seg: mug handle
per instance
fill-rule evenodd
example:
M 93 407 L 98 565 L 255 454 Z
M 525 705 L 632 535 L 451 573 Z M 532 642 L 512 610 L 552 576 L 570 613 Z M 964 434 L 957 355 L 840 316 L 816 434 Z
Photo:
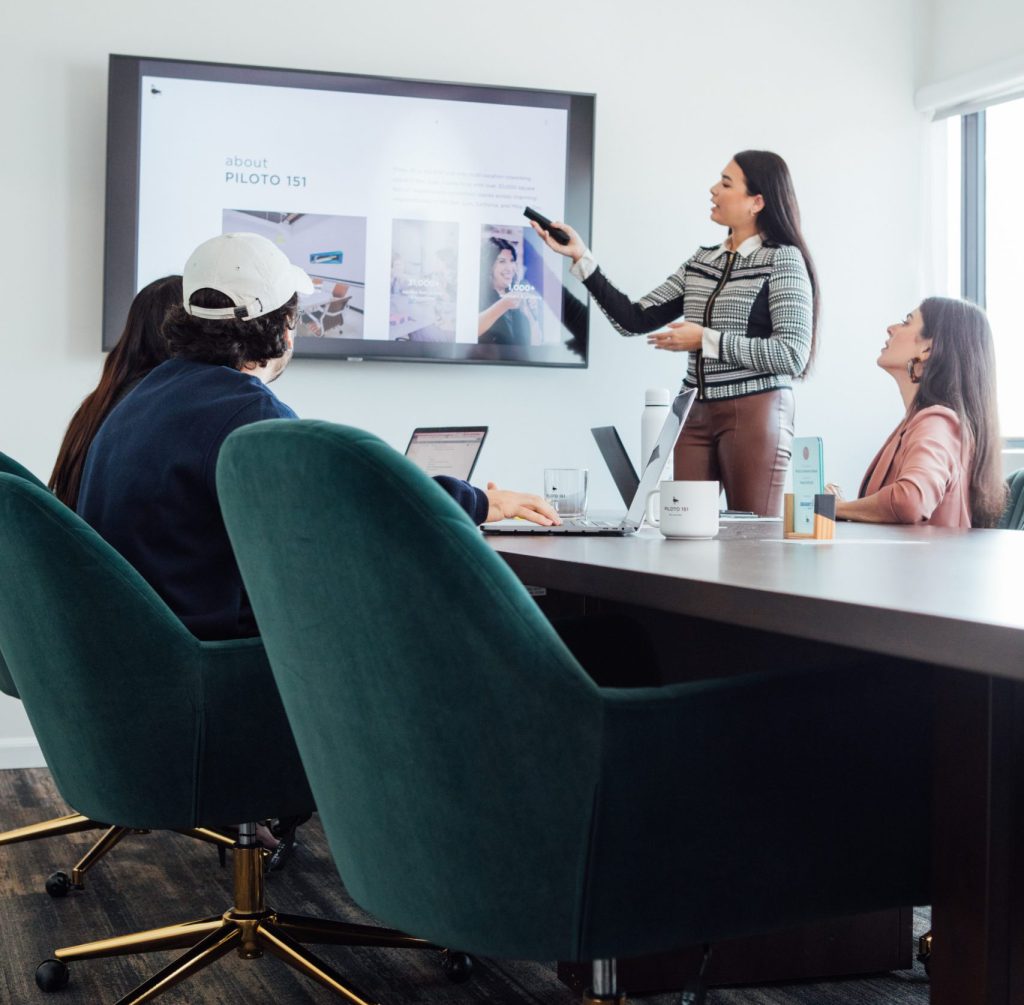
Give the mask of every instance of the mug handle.
M 648 523 L 656 527 L 660 527 L 660 488 L 649 492 L 645 505 L 645 512 Z M 658 496 L 659 504 L 652 512 L 651 503 L 651 499 Z

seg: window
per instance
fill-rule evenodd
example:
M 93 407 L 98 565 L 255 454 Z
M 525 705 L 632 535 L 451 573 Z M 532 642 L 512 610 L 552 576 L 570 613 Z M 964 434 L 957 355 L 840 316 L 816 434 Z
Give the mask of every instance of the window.
M 985 118 L 985 264 L 984 304 L 989 315 L 996 345 L 1001 427 L 1004 438 L 1024 439 L 1024 396 L 1020 391 L 1020 375 L 1024 370 L 1024 343 L 1021 302 L 1024 291 L 1024 194 L 1021 183 L 1021 166 L 1024 161 L 1024 98 L 987 108 Z
M 1004 438 L 1024 445 L 1024 395 L 1020 394 L 1017 376 L 1024 368 L 1024 336 L 1019 299 L 1024 290 L 1024 196 L 1020 181 L 1020 166 L 1024 158 L 1024 98 L 1018 98 L 948 121 L 950 163 L 959 151 L 960 170 L 946 165 L 950 196 L 960 203 L 960 213 L 950 213 L 949 249 L 951 272 L 957 244 L 959 248 L 960 295 L 987 308 L 995 342 L 1001 431 Z

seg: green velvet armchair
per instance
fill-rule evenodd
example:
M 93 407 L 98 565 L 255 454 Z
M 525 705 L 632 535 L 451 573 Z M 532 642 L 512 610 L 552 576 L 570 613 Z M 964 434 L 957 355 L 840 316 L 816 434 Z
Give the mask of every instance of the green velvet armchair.
M 651 689 L 600 689 L 588 677 L 515 577 L 447 494 L 388 445 L 360 430 L 305 420 L 254 424 L 230 435 L 221 452 L 216 479 L 223 513 L 338 869 L 355 900 L 383 921 L 437 942 L 496 957 L 595 961 L 594 999 L 616 997 L 613 960 L 789 926 L 829 916 L 927 901 L 929 796 L 917 780 L 925 776 L 932 716 L 915 673 L 885 673 L 869 665 L 829 674 L 772 668 L 768 672 Z
M 80 813 L 72 813 L 53 819 L 13 829 L 0 833 L 0 846 L 98 829 L 104 832 L 80 860 L 68 871 L 56 871 L 46 879 L 45 889 L 51 896 L 62 897 L 73 891 L 84 890 L 86 874 L 131 831 L 126 827 L 98 822 Z M 207 828 L 193 828 L 182 832 L 190 836 L 216 845 L 224 865 L 225 850 L 233 845 L 234 839 L 218 830 Z M 19 477 L 45 491 L 47 487 L 27 469 L 8 455 L 0 453 L 0 473 Z M 3 655 L 0 651 L 0 692 L 15 698 L 20 698 Z
M 265 906 L 261 849 L 255 839 L 255 821 L 275 816 L 300 815 L 313 809 L 313 800 L 259 639 L 202 643 L 192 636 L 136 571 L 81 520 L 44 489 L 7 473 L 0 477 L 0 647 L 60 793 L 73 808 L 92 820 L 119 820 L 124 827 L 143 829 L 190 829 L 243 820 L 234 849 L 234 903 L 224 915 L 61 949 L 36 972 L 42 990 L 55 990 L 67 983 L 71 961 L 141 952 L 184 948 L 185 954 L 118 1001 L 122 1005 L 145 1002 L 236 948 L 245 960 L 270 952 L 353 1004 L 365 999 L 304 947 L 306 943 L 433 947 L 397 932 L 279 914 Z
M 1024 468 L 1012 473 L 1007 479 L 1007 505 L 997 526 L 1002 529 L 1024 530 Z

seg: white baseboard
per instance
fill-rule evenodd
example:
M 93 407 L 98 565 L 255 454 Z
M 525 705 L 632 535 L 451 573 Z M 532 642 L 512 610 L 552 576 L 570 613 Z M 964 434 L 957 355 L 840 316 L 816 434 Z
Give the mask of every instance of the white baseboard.
M 32 737 L 17 737 L 15 738 L 0 738 L 0 769 L 9 769 L 43 767 L 45 763 L 41 750 L 36 740 Z

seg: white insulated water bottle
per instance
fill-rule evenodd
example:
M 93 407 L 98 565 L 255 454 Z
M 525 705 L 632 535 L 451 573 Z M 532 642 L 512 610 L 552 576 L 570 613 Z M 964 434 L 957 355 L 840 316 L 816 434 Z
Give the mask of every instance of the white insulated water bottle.
M 651 388 L 646 390 L 644 407 L 641 420 L 641 454 L 638 474 L 642 476 L 669 412 L 671 395 L 667 388 Z M 671 450 L 659 480 L 671 480 L 673 475 Z

